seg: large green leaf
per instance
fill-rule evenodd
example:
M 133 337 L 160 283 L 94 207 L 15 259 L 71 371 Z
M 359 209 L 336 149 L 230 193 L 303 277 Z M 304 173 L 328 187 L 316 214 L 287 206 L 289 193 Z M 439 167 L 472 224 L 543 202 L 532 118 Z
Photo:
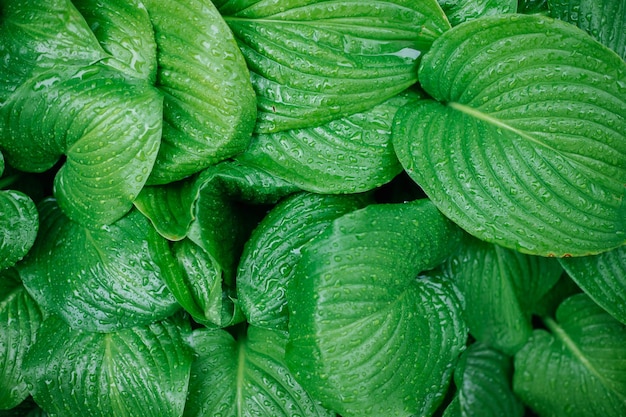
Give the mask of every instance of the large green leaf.
M 527 255 L 473 238 L 467 237 L 463 242 L 461 249 L 447 261 L 446 272 L 458 287 L 464 298 L 466 305 L 464 317 L 471 333 L 476 339 L 490 346 L 512 355 L 525 344 L 532 331 L 531 316 L 535 310 L 534 306 L 557 282 L 562 272 L 562 268 L 556 259 Z
M 584 294 L 571 296 L 563 302 L 557 311 L 556 320 L 549 318 L 543 319 L 549 331 L 536 330 L 526 346 L 515 355 L 514 390 L 522 400 L 541 415 L 559 417 L 616 417 L 626 415 L 626 331 L 626 326 L 609 315 Z
M 572 279 L 598 304 L 618 320 L 626 324 L 626 246 L 622 246 L 613 250 L 598 255 L 578 258 L 561 258 L 561 263 Z
M 0 273 L 0 410 L 10 409 L 15 407 L 28 397 L 29 393 L 26 382 L 23 377 L 22 366 L 24 356 L 35 340 L 37 331 L 42 321 L 42 315 L 38 306 L 26 291 L 14 269 L 8 269 Z
M 315 127 L 283 131 L 255 136 L 250 147 L 236 158 L 240 161 L 260 167 L 297 185 L 304 190 L 320 193 L 353 193 L 371 190 L 390 181 L 402 170 L 391 144 L 391 131 L 393 119 L 398 108 L 420 97 L 414 92 L 409 91 L 399 94 L 365 112 L 351 115 Z
M 469 417 L 473 416 L 480 417 L 522 417 L 524 413 L 524 408 L 521 402 L 513 393 L 511 388 L 512 362 L 510 357 L 481 343 L 474 343 L 462 354 L 454 372 L 454 381 L 457 388 L 457 392 L 450 405 L 446 409 L 443 417 Z
M 516 12 L 518 7 L 518 0 L 438 0 L 448 19 L 452 25 L 457 25 L 463 22 L 485 16 L 489 16 Z
M 0 190 L 0 271 L 13 265 L 24 257 L 35 242 L 39 225 L 39 216 L 35 205 L 31 199 L 21 192 L 9 190 Z
M 92 333 L 87 331 L 70 329 L 59 317 L 52 316 L 45 320 L 38 333 L 37 341 L 29 351 L 25 361 L 25 373 L 33 399 L 52 417 L 88 416 L 93 417 L 177 417 L 182 415 L 187 393 L 192 356 L 192 352 L 185 342 L 190 333 L 189 325 L 179 316 L 163 321 L 110 333 Z
M 25 286 L 43 309 L 59 315 L 73 327 L 95 331 L 106 331 L 146 324 L 170 315 L 180 307 L 164 283 L 164 277 L 171 264 L 169 252 L 163 249 L 164 240 L 154 229 L 143 215 L 135 210 L 113 224 L 99 229 L 90 229 L 68 219 L 51 198 L 40 203 L 40 232 L 33 247 L 27 257 L 17 266 Z
M 249 323 L 259 327 L 286 330 L 288 317 L 286 294 L 286 290 L 295 272 L 295 267 L 300 257 L 300 250 L 308 242 L 323 231 L 335 218 L 362 207 L 366 200 L 361 196 L 337 196 L 300 193 L 287 198 L 272 209 L 253 232 L 246 244 L 240 259 L 237 274 L 237 295 L 243 311 Z
M 298 416 L 307 417 L 334 416 L 335 414 L 323 408 L 296 382 L 285 364 L 284 356 L 287 333 L 263 329 L 250 326 L 246 336 L 236 341 L 227 331 L 202 329 L 194 331 L 191 341 L 196 354 L 192 366 L 189 390 L 189 397 L 185 409 L 184 417 L 225 416 L 258 416 L 287 417 Z
M 327 407 L 345 416 L 430 415 L 443 399 L 455 361 L 465 346 L 467 328 L 461 318 L 461 306 L 452 284 L 447 281 L 417 277 L 421 271 L 435 267 L 455 248 L 459 238 L 459 229 L 442 216 L 428 200 L 419 200 L 413 203 L 372 205 L 337 218 L 325 231 L 303 247 L 301 259 L 287 293 L 289 313 L 289 341 L 286 352 L 287 364 L 303 387 Z
M 179 180 L 243 151 L 249 143 L 256 118 L 256 101 L 248 70 L 242 55 L 227 25 L 210 0 L 170 0 L 165 2 L 158 0 L 144 0 L 156 33 L 158 67 L 157 86 L 164 95 L 163 135 L 158 157 L 150 178 L 151 184 L 161 184 Z
M 159 186 L 150 186 L 143 189 L 135 204 L 150 219 L 161 234 L 171 240 L 175 240 L 173 250 L 182 271 L 167 274 L 165 278 L 168 286 L 180 304 L 200 323 L 207 325 L 225 326 L 242 319 L 234 299 L 234 281 L 238 260 L 247 236 L 257 219 L 251 206 L 259 204 L 272 204 L 285 195 L 297 191 L 296 187 L 262 170 L 235 162 L 228 161 L 210 167 L 199 174 L 185 181 Z
M 160 142 L 162 119 L 162 98 L 159 92 L 144 79 L 131 77 L 118 69 L 120 63 L 104 51 L 80 13 L 68 0 L 14 2 L 3 8 L 3 24 L 0 28 L 2 72 L 8 74 L 0 83 L 0 143 L 10 164 L 23 171 L 40 172 L 49 169 L 65 154 L 66 159 L 55 179 L 54 193 L 60 205 L 69 217 L 84 224 L 95 225 L 108 224 L 118 219 L 131 209 L 133 201 L 146 181 L 155 161 Z M 153 36 L 151 30 L 145 37 Z
M 622 245 L 626 239 L 626 78 L 626 62 L 575 26 L 538 15 L 508 15 L 476 19 L 457 26 L 440 37 L 422 61 L 419 74 L 422 85 L 438 102 L 430 100 L 407 106 L 398 112 L 393 141 L 401 163 L 443 213 L 478 238 L 531 254 L 561 256 L 578 256 L 601 252 Z
M 626 59 L 626 3 L 622 0 L 547 0 L 551 16 L 571 23 L 588 32 L 599 41 L 613 50 L 624 59 Z
M 256 128 L 261 133 L 316 126 L 346 115 L 364 111 L 400 92 L 416 82 L 416 64 L 422 53 L 449 25 L 436 0 L 411 1 L 407 0 L 368 1 L 348 0 L 293 0 L 278 2 L 267 0 L 219 0 L 216 4 L 235 36 L 251 71 L 253 85 L 258 97 L 259 118 Z

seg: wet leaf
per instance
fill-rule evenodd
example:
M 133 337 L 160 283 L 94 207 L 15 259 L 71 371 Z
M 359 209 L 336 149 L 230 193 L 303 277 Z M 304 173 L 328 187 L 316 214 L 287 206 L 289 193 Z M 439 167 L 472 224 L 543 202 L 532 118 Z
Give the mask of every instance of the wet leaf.
M 458 1 L 450 0 L 438 0 L 448 19 L 453 26 L 457 25 L 463 22 L 485 16 L 491 16 L 501 14 L 516 13 L 518 5 L 518 0 L 462 0 Z
M 34 202 L 24 194 L 18 191 L 6 190 L 0 190 L 0 271 L 14 265 L 26 255 L 34 243 L 36 238 L 39 226 L 39 216 Z

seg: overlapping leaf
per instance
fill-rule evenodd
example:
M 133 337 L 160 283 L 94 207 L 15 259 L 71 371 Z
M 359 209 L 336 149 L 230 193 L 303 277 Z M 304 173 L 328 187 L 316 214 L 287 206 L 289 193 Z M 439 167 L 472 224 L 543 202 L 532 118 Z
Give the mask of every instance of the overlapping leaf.
M 334 416 L 334 413 L 323 408 L 297 383 L 285 365 L 284 356 L 287 333 L 258 328 L 251 326 L 245 338 L 235 341 L 229 333 L 221 330 L 197 330 L 193 333 L 192 344 L 196 354 L 192 367 L 189 391 L 189 399 L 186 406 L 184 416 L 189 417 L 218 416 L 267 416 L 278 417 L 305 416 L 309 417 Z
M 524 413 L 524 407 L 521 402 L 513 393 L 511 388 L 512 362 L 510 357 L 481 343 L 474 343 L 463 353 L 454 371 L 454 379 L 457 389 L 457 393 L 443 415 L 443 417 L 468 417 L 472 416 L 479 417 L 522 417 Z
M 322 233 L 302 249 L 302 256 L 287 294 L 289 313 L 289 341 L 286 352 L 287 364 L 301 384 L 324 405 L 344 416 L 429 415 L 443 399 L 456 358 L 465 346 L 466 328 L 461 318 L 461 306 L 451 282 L 418 277 L 420 271 L 434 267 L 443 260 L 458 242 L 459 230 L 439 213 L 428 200 L 404 204 L 371 205 L 338 218 Z
M 144 79 L 132 77 L 107 62 L 116 62 L 101 47 L 83 17 L 68 0 L 16 2 L 3 6 L 3 24 L 0 29 L 3 79 L 0 83 L 0 141 L 11 164 L 22 171 L 39 172 L 49 169 L 65 154 L 66 159 L 55 180 L 55 195 L 64 211 L 74 220 L 89 225 L 109 224 L 125 214 L 147 179 L 156 157 L 161 135 L 162 113 L 162 96 Z M 130 51 L 133 61 L 151 55 Z
M 518 0 L 463 0 L 459 1 L 447 0 L 439 0 L 439 3 L 446 14 L 448 19 L 452 25 L 457 25 L 463 22 L 475 19 L 480 17 L 487 16 L 510 13 L 516 13 L 518 5 Z
M 29 393 L 26 381 L 23 376 L 22 365 L 25 355 L 35 340 L 37 331 L 43 319 L 39 307 L 26 291 L 20 280 L 16 271 L 13 268 L 0 272 L 0 410 L 10 409 L 15 407 L 28 397 Z
M 10 267 L 23 258 L 34 244 L 39 226 L 39 218 L 37 210 L 32 200 L 22 192 L 9 190 L 0 190 L 0 270 Z
M 164 2 L 153 0 L 146 0 L 146 5 L 156 33 L 158 69 L 157 86 L 164 95 L 163 128 L 163 137 L 157 160 L 150 178 L 151 184 L 161 184 L 179 180 L 243 151 L 249 143 L 256 118 L 256 102 L 248 70 L 231 32 L 212 2 L 208 0 L 181 1 L 177 0 Z
M 562 265 L 575 282 L 598 304 L 618 320 L 626 324 L 626 246 L 622 246 L 613 250 L 594 256 L 575 258 L 564 258 L 560 260 Z
M 29 351 L 25 361 L 25 370 L 31 394 L 35 400 L 49 415 L 66 416 L 114 417 L 131 416 L 162 417 L 177 417 L 182 415 L 187 393 L 192 356 L 191 351 L 184 341 L 190 332 L 189 325 L 179 316 L 163 321 L 110 333 L 92 333 L 87 331 L 70 329 L 59 317 L 51 316 L 45 320 L 39 331 L 37 341 Z
M 253 85 L 258 97 L 259 117 L 256 128 L 258 132 L 265 133 L 320 125 L 336 118 L 366 110 L 404 90 L 416 82 L 416 64 L 420 56 L 440 34 L 450 27 L 436 0 L 426 0 L 418 2 L 403 0 L 363 2 L 356 0 L 294 0 L 278 3 L 274 1 L 230 1 L 222 0 L 215 3 L 234 33 L 251 71 Z
M 179 308 L 164 281 L 165 275 L 171 264 L 165 240 L 158 235 L 147 219 L 135 210 L 113 224 L 99 229 L 90 229 L 68 219 L 51 198 L 40 203 L 40 232 L 33 248 L 25 259 L 17 266 L 24 284 L 40 306 L 45 310 L 59 315 L 73 327 L 95 331 L 106 331 L 146 324 L 167 317 Z
M 294 274 L 296 264 L 300 258 L 300 251 L 303 246 L 320 233 L 337 217 L 362 207 L 366 200 L 361 196 L 334 196 L 300 193 L 287 198 L 273 208 L 255 229 L 246 244 L 240 258 L 237 275 L 237 292 L 239 301 L 249 324 L 264 328 L 286 330 L 288 317 L 286 295 L 286 290 Z
M 563 256 L 567 254 L 578 256 L 601 252 L 621 245 L 626 237 L 626 203 L 624 199 L 626 172 L 626 62 L 576 27 L 538 15 L 512 15 L 479 19 L 460 25 L 443 35 L 423 59 L 419 74 L 422 85 L 438 102 L 430 100 L 399 110 L 393 143 L 404 167 L 441 210 L 463 228 L 479 238 L 531 254 Z
M 391 130 L 393 119 L 398 108 L 409 102 L 417 100 L 418 94 L 411 91 L 397 95 L 367 111 L 338 119 L 321 126 L 283 131 L 255 136 L 250 147 L 236 159 L 260 167 L 308 191 L 322 193 L 355 193 L 371 190 L 392 180 L 402 170 L 391 144 Z
M 527 255 L 466 236 L 460 250 L 450 257 L 446 264 L 446 274 L 453 280 L 463 295 L 466 305 L 464 316 L 472 335 L 479 341 L 512 355 L 525 344 L 532 331 L 531 315 L 534 311 L 534 303 L 538 302 L 558 280 L 563 270 L 556 259 Z
M 599 41 L 616 52 L 622 59 L 626 59 L 626 3 L 620 0 L 547 0 L 549 7 L 551 16 L 573 24 L 588 32 Z
M 626 327 L 599 307 L 583 293 L 571 297 L 563 302 L 557 311 L 556 320 L 549 318 L 543 320 L 550 331 L 536 330 L 526 346 L 515 357 L 514 390 L 522 400 L 541 415 L 572 417 L 617 417 L 626 415 Z

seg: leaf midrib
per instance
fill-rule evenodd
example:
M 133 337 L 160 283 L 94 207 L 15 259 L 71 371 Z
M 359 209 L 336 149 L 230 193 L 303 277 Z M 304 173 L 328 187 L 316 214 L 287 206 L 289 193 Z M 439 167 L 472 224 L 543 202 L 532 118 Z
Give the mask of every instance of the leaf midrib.
M 552 333 L 554 337 L 558 339 L 591 374 L 593 376 L 600 382 L 605 389 L 613 394 L 622 401 L 626 403 L 626 396 L 613 388 L 607 380 L 598 370 L 579 348 L 574 340 L 571 339 L 565 330 L 550 317 L 544 317 L 543 320 L 545 325 Z

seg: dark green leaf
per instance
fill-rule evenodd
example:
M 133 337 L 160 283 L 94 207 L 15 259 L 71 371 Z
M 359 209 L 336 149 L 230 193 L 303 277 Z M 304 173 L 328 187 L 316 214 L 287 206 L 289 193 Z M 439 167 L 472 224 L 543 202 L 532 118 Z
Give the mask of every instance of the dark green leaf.
M 448 260 L 446 272 L 458 287 L 466 303 L 465 318 L 471 333 L 476 339 L 490 346 L 512 355 L 525 344 L 532 331 L 531 317 L 536 303 L 554 286 L 563 271 L 556 259 L 527 255 L 467 236 L 459 251 Z
M 569 24 L 538 15 L 509 15 L 476 19 L 457 26 L 440 37 L 423 59 L 419 74 L 423 88 L 440 102 L 427 100 L 399 110 L 393 140 L 400 162 L 442 212 L 466 230 L 481 239 L 530 254 L 561 256 L 579 256 L 597 253 L 622 245 L 626 239 L 626 100 L 626 63 L 581 30 Z
M 59 315 L 73 327 L 95 331 L 107 331 L 144 324 L 167 317 L 179 308 L 174 298 L 165 285 L 163 268 L 169 268 L 167 254 L 163 250 L 164 239 L 158 235 L 145 217 L 135 210 L 112 225 L 96 229 L 90 229 L 73 222 L 64 215 L 54 201 L 49 199 L 40 204 L 40 233 L 34 246 L 26 258 L 18 266 L 24 284 L 42 308 Z
M 207 167 L 243 151 L 249 143 L 256 117 L 256 101 L 248 70 L 231 32 L 211 1 L 207 0 L 173 0 L 165 2 L 157 0 L 145 0 L 146 5 L 156 33 L 158 67 L 157 86 L 164 95 L 163 124 L 163 137 L 157 160 L 150 178 L 151 184 L 162 184 L 182 179 Z
M 320 193 L 353 193 L 371 190 L 392 180 L 402 170 L 391 144 L 391 129 L 394 116 L 399 107 L 418 98 L 418 94 L 408 91 L 395 96 L 365 112 L 344 117 L 316 127 L 290 130 L 267 134 L 260 134 L 254 137 L 251 146 L 242 154 L 236 158 L 241 161 L 262 168 L 281 178 L 285 179 L 305 190 Z
M 594 256 L 575 258 L 561 258 L 561 263 L 573 280 L 598 304 L 618 320 L 626 324 L 626 246 L 622 246 L 613 250 Z
M 451 407 L 446 409 L 443 417 L 522 417 L 524 413 L 524 406 L 511 390 L 512 362 L 510 357 L 481 343 L 474 343 L 462 354 L 454 372 L 454 381 L 458 390 Z
M 439 213 L 429 200 L 421 200 L 413 203 L 380 205 L 371 205 L 338 218 L 321 234 L 303 247 L 301 259 L 287 293 L 289 312 L 289 342 L 286 353 L 287 364 L 301 384 L 324 405 L 344 416 L 430 415 L 443 399 L 456 358 L 465 346 L 467 328 L 461 318 L 461 306 L 452 284 L 446 281 L 417 277 L 421 271 L 435 267 L 455 248 L 459 238 L 459 230 Z
M 356 0 L 293 0 L 278 2 L 266 0 L 254 1 L 216 1 L 218 8 L 233 31 L 251 71 L 253 85 L 258 97 L 259 118 L 256 129 L 262 133 L 317 126 L 340 117 L 364 111 L 404 90 L 416 82 L 416 67 L 418 58 L 440 34 L 450 27 L 436 0 L 409 1 L 405 0 L 363 2 Z
M 304 193 L 299 193 L 284 200 L 273 208 L 254 231 L 246 244 L 238 265 L 237 280 L 237 292 L 239 301 L 249 324 L 265 328 L 286 330 L 288 317 L 286 295 L 286 289 L 294 274 L 296 264 L 300 257 L 300 250 L 308 242 L 320 233 L 337 217 L 362 207 L 366 200 L 361 196 L 332 196 Z
M 0 272 L 0 410 L 14 408 L 27 398 L 29 391 L 23 376 L 22 367 L 24 356 L 35 340 L 37 331 L 43 319 L 38 306 L 26 291 L 21 282 L 17 273 L 13 268 Z
M 576 25 L 590 34 L 600 42 L 615 51 L 622 59 L 626 59 L 626 3 L 622 0 L 547 0 L 551 16 L 571 23 Z
M 577 294 L 565 300 L 557 310 L 556 321 L 550 318 L 543 319 L 549 331 L 536 330 L 526 346 L 515 355 L 514 390 L 522 400 L 541 415 L 559 417 L 617 417 L 626 415 L 626 331 L 626 326 L 609 315 L 584 294 Z
M 258 416 L 287 417 L 297 416 L 308 417 L 333 416 L 333 413 L 324 409 L 296 382 L 286 366 L 284 360 L 285 345 L 287 341 L 287 333 L 257 328 L 250 326 L 246 337 L 236 342 L 230 334 L 222 330 L 198 330 L 193 333 L 192 344 L 196 354 L 192 367 L 189 391 L 189 399 L 184 412 L 184 417 L 225 416 Z
M 37 341 L 26 357 L 25 368 L 31 393 L 36 402 L 52 416 L 127 417 L 177 417 L 182 415 L 187 393 L 192 354 L 184 339 L 190 334 L 190 327 L 178 316 L 164 321 L 111 333 L 93 333 L 69 328 L 60 318 L 52 316 L 45 320 L 39 331 Z
M 438 0 L 448 19 L 453 26 L 457 25 L 463 22 L 485 16 L 489 16 L 517 12 L 518 0 Z

